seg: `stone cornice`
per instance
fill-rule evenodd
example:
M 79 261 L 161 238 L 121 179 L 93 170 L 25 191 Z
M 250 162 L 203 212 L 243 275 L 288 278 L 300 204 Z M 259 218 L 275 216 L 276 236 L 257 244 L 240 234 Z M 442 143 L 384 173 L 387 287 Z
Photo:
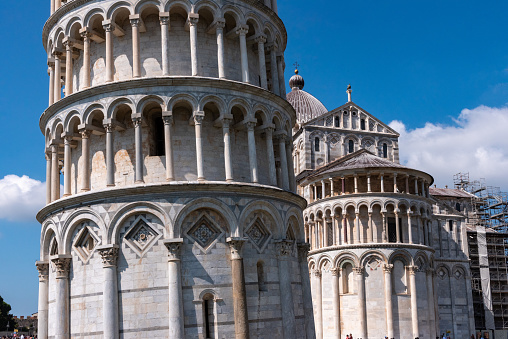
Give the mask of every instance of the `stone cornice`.
M 362 193 L 342 195 L 335 196 L 322 199 L 313 202 L 308 204 L 307 209 L 318 205 L 322 203 L 328 204 L 333 201 L 337 200 L 338 201 L 356 199 L 360 199 L 365 200 L 365 198 L 371 198 L 374 200 L 379 200 L 379 198 L 394 198 L 398 200 L 416 200 L 424 202 L 432 206 L 432 200 L 428 198 L 411 194 L 399 193 L 389 192 L 391 193 L 383 192 L 385 193 L 377 192 L 370 193 Z
M 63 5 L 50 16 L 43 26 L 42 40 L 44 49 L 47 47 L 48 36 L 51 29 L 58 21 L 61 18 L 66 14 L 75 9 L 88 3 L 98 2 L 101 0 L 73 0 L 68 3 Z M 261 11 L 271 19 L 278 27 L 282 35 L 283 46 L 280 46 L 284 51 L 287 44 L 287 32 L 284 23 L 276 13 L 268 7 L 256 0 L 235 0 L 233 1 L 224 1 L 224 5 L 231 4 L 234 6 L 238 6 L 238 2 L 240 1 L 256 8 Z
M 101 96 L 110 93 L 142 88 L 158 87 L 162 86 L 173 87 L 181 86 L 200 87 L 236 91 L 261 97 L 271 101 L 285 109 L 285 111 L 290 115 L 293 125 L 296 120 L 296 113 L 293 107 L 285 99 L 257 86 L 241 82 L 230 80 L 206 77 L 178 76 L 160 76 L 162 77 L 140 78 L 136 78 L 128 80 L 108 83 L 95 86 L 74 93 L 58 101 L 46 109 L 40 117 L 39 124 L 42 133 L 44 134 L 45 130 L 45 126 L 49 119 L 55 114 L 76 102 L 90 98 L 96 95 Z M 155 94 L 151 91 L 149 94 Z
M 365 243 L 363 244 L 352 244 L 331 246 L 310 251 L 309 256 L 325 252 L 339 250 L 369 249 L 377 249 L 381 248 L 388 249 L 410 249 L 423 250 L 435 253 L 435 251 L 433 248 L 423 245 L 412 244 L 404 243 Z
M 104 203 L 115 199 L 119 200 L 132 201 L 133 197 L 137 197 L 135 201 L 140 201 L 147 200 L 139 196 L 150 196 L 150 199 L 159 199 L 164 196 L 181 195 L 187 191 L 187 196 L 193 193 L 197 196 L 202 196 L 204 192 L 231 196 L 231 194 L 242 195 L 280 200 L 294 204 L 303 210 L 306 206 L 306 200 L 296 194 L 277 188 L 270 186 L 256 184 L 242 183 L 208 182 L 199 183 L 195 182 L 176 182 L 172 183 L 147 184 L 118 188 L 108 188 L 103 190 L 86 192 L 60 199 L 44 207 L 38 212 L 36 217 L 38 221 L 42 223 L 45 219 L 56 213 L 75 208 Z

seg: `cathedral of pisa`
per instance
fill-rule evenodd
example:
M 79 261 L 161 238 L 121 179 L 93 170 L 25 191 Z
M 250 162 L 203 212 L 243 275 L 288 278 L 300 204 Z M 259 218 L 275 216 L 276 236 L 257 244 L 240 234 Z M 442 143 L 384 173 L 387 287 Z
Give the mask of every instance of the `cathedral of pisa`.
M 466 338 L 473 332 L 470 282 L 464 226 L 459 216 L 449 225 L 446 213 L 429 194 L 432 175 L 398 164 L 398 133 L 352 102 L 350 87 L 348 103 L 330 112 L 314 97 L 303 90 L 304 79 L 298 74 L 291 78 L 287 101 L 284 56 L 288 33 L 277 13 L 277 0 L 51 0 L 51 14 L 43 29 L 43 42 L 47 55 L 49 82 L 49 104 L 38 121 L 45 138 L 47 204 L 36 216 L 42 225 L 39 270 L 38 337 L 42 339 L 99 338 L 241 339 L 254 338 L 342 338 L 351 333 L 356 338 L 432 338 L 450 328 L 455 338 Z

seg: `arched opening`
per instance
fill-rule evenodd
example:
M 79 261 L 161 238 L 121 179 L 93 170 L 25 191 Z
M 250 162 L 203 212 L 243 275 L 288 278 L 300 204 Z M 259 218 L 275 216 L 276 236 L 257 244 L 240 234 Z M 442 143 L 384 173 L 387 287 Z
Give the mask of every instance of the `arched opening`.
M 388 156 L 388 145 L 385 143 L 383 143 L 383 158 L 387 158 Z
M 353 140 L 349 140 L 348 143 L 348 153 L 353 153 L 354 151 L 354 142 Z
M 361 130 L 365 130 L 366 128 L 366 124 L 365 119 L 361 119 L 361 125 L 360 123 Z
M 146 119 L 148 126 L 148 134 L 147 138 L 149 141 L 149 148 L 148 152 L 149 156 L 165 156 L 164 129 L 164 124 L 162 118 L 162 110 L 160 104 L 156 102 L 151 102 L 144 107 L 143 114 Z
M 320 150 L 320 141 L 319 137 L 316 137 L 314 141 L 314 150 L 317 152 L 321 151 Z
M 205 339 L 215 339 L 214 322 L 215 322 L 214 301 L 214 296 L 211 294 L 206 294 L 203 298 L 203 334 Z
M 340 128 L 340 118 L 339 116 L 335 116 L 334 119 L 334 126 L 338 128 L 339 126 Z
M 353 265 L 351 263 L 347 263 L 342 266 L 343 277 L 342 275 L 343 283 L 343 294 L 350 294 L 354 293 L 353 286 L 354 286 L 353 281 Z
M 394 284 L 393 282 L 394 293 L 397 294 L 403 294 L 407 293 L 407 277 L 405 265 L 403 261 L 397 259 L 393 261 L 393 276 Z

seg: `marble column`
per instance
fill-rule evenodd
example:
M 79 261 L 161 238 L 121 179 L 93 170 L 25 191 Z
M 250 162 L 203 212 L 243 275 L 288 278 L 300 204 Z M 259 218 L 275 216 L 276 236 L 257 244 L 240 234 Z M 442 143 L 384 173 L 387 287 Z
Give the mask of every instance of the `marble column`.
M 132 29 L 132 60 L 133 66 L 132 77 L 137 78 L 141 76 L 140 53 L 139 34 L 140 16 L 139 14 L 129 15 L 130 22 Z
M 283 335 L 283 339 L 292 339 L 296 337 L 296 329 L 293 296 L 292 284 L 291 264 L 293 245 L 293 241 L 285 240 L 277 241 L 277 248 L 279 272 L 279 283 L 281 300 Z
M 385 212 L 381 212 L 382 218 L 382 228 L 383 226 L 382 235 L 382 239 L 383 243 L 387 243 L 388 242 L 388 238 L 387 225 L 386 214 Z
M 298 251 L 298 256 L 300 271 L 300 275 L 302 286 L 302 295 L 304 311 L 305 319 L 305 326 L 306 338 L 315 338 L 315 329 L 314 316 L 312 304 L 311 284 L 310 282 L 307 256 L 310 249 L 310 244 L 306 243 L 300 243 L 297 245 Z
M 274 94 L 279 95 L 280 95 L 280 91 L 278 74 L 277 63 L 276 51 L 277 47 L 275 44 L 271 44 L 268 48 L 270 52 L 270 60 L 272 83 L 272 90 Z
M 143 175 L 144 167 L 144 162 L 142 148 L 142 120 L 141 113 L 135 113 L 131 115 L 132 122 L 134 126 L 135 132 L 135 183 L 143 183 L 144 181 Z
M 87 130 L 79 130 L 82 138 L 82 155 L 83 167 L 82 165 L 83 172 L 81 176 L 81 192 L 90 191 L 90 176 L 91 172 L 90 167 L 90 139 L 91 131 Z
M 51 181 L 52 179 L 52 161 L 51 152 L 46 151 L 45 155 L 46 163 L 46 204 L 48 204 L 52 202 L 52 197 L 51 193 L 52 185 Z
M 63 196 L 66 197 L 71 195 L 71 167 L 72 163 L 71 156 L 71 147 L 72 137 L 70 136 L 65 136 L 64 139 L 64 192 Z
M 367 176 L 367 192 L 369 193 L 373 192 L 371 190 L 371 178 L 370 174 L 368 175 Z
M 384 277 L 384 288 L 385 286 L 384 292 L 385 298 L 386 320 L 386 324 L 387 334 L 388 338 L 393 339 L 394 337 L 394 325 L 393 318 L 392 295 L 392 281 L 391 274 L 393 269 L 393 265 L 389 264 L 385 264 L 383 267 Z
M 246 25 L 242 25 L 236 29 L 236 34 L 239 35 L 240 45 L 241 66 L 242 82 L 244 82 L 249 83 L 250 81 L 248 65 L 248 58 L 247 51 L 246 34 L 248 33 L 249 27 Z
M 251 183 L 258 183 L 258 167 L 257 162 L 256 143 L 255 138 L 254 129 L 257 123 L 256 121 L 250 121 L 246 123 L 248 138 L 249 161 L 251 178 Z
M 241 238 L 228 238 L 227 243 L 229 244 L 231 255 L 232 278 L 233 292 L 233 302 L 235 326 L 235 338 L 242 339 L 249 339 L 248 309 L 247 304 L 243 259 L 241 250 L 243 245 L 246 240 Z
M 233 173 L 233 169 L 231 148 L 230 125 L 232 121 L 232 115 L 228 114 L 230 115 L 224 116 L 221 120 L 220 124 L 222 127 L 223 134 L 224 150 L 225 170 L 226 182 L 233 182 L 234 180 Z
M 411 217 L 413 213 L 414 212 L 409 211 L 407 212 L 408 230 L 409 244 L 413 244 L 413 239 L 412 226 L 412 222 Z
M 426 272 L 427 297 L 428 303 L 428 319 L 430 338 L 434 338 L 438 335 L 435 330 L 436 328 L 436 318 L 434 300 L 434 292 L 433 288 L 434 284 L 433 279 L 434 271 L 432 268 L 428 268 Z
M 291 192 L 296 193 L 296 182 L 294 166 L 293 157 L 293 146 L 292 139 L 290 136 L 286 141 L 286 152 L 288 171 L 289 188 Z
M 409 175 L 406 175 L 405 179 L 406 189 L 406 194 L 409 194 Z
M 49 263 L 46 261 L 38 261 L 35 263 L 39 273 L 39 285 L 38 308 L 38 319 L 37 317 L 38 324 L 37 333 L 39 339 L 48 339 L 48 302 L 49 288 L 48 290 L 49 282 Z
M 172 139 L 172 135 L 173 117 L 172 112 L 164 111 L 162 114 L 163 118 L 164 128 L 165 150 L 166 177 L 166 181 L 175 181 L 174 166 L 173 156 Z
M 54 0 L 55 4 L 54 6 L 55 10 L 55 11 L 59 9 L 62 5 L 62 0 Z
M 106 71 L 105 82 L 112 82 L 114 79 L 114 66 L 113 43 L 113 33 L 115 26 L 115 24 L 107 21 L 103 21 L 103 27 L 105 31 L 106 57 L 105 64 L 106 62 Z
M 168 250 L 168 300 L 170 300 L 168 313 L 169 323 L 169 339 L 180 339 L 184 338 L 184 319 L 183 300 L 181 280 L 181 266 L 180 253 L 183 242 L 183 238 L 176 238 L 174 239 L 167 239 L 163 241 L 164 244 Z
M 201 111 L 194 112 L 193 120 L 195 128 L 196 149 L 197 165 L 197 171 L 198 181 L 205 181 L 203 158 L 202 145 L 202 123 L 204 119 L 204 113 L 205 112 Z
M 268 127 L 264 129 L 266 141 L 267 154 L 268 160 L 267 158 L 268 163 L 270 182 L 272 186 L 276 186 L 277 184 L 277 178 L 275 162 L 273 142 L 273 134 L 274 128 L 272 127 Z
M 58 156 L 58 146 L 56 145 L 52 145 L 51 148 L 51 162 L 52 160 L 51 167 L 51 186 L 52 184 L 51 191 L 52 201 L 57 201 L 60 197 L 60 174 Z
M 326 197 L 326 190 L 325 181 L 323 180 L 321 180 L 321 199 L 327 198 Z
M 328 223 L 329 219 L 323 216 L 322 222 L 323 234 L 323 239 L 322 244 L 323 242 L 323 247 L 325 247 L 329 246 L 328 241 L 329 236 L 328 231 Z
M 54 95 L 54 99 L 53 101 L 54 103 L 60 100 L 61 98 L 61 91 L 62 93 L 61 86 L 61 54 L 63 54 L 59 51 L 54 51 L 53 53 L 55 65 L 54 85 L 54 89 L 53 91 Z
M 328 179 L 330 180 L 330 195 L 332 198 L 335 194 L 334 187 L 334 183 L 333 178 Z
M 360 216 L 359 212 L 356 212 L 355 214 L 355 218 L 354 225 L 356 229 L 356 239 L 355 243 L 360 244 L 361 242 L 361 235 L 362 231 L 360 225 Z
M 277 67 L 279 80 L 280 92 L 280 96 L 284 98 L 286 98 L 286 87 L 284 77 L 284 67 L 285 69 L 284 55 L 282 54 L 277 57 L 278 62 Z
M 168 34 L 170 27 L 170 14 L 167 12 L 159 12 L 159 18 L 161 29 L 161 40 L 162 62 L 162 76 L 166 76 L 170 74 L 169 56 L 168 39 Z
M 115 186 L 115 163 L 114 159 L 113 134 L 114 129 L 112 123 L 107 123 L 103 125 L 106 132 L 106 177 L 107 186 L 110 187 Z
M 73 55 L 72 57 L 73 51 L 73 45 L 72 41 L 70 41 L 68 37 L 65 37 L 63 42 L 66 51 L 65 84 L 65 95 L 66 97 L 73 93 Z
M 191 60 L 192 76 L 197 76 L 199 71 L 198 70 L 198 55 L 197 51 L 198 47 L 197 34 L 197 26 L 199 19 L 199 14 L 193 13 L 189 13 L 188 18 L 188 22 L 190 30 L 190 42 L 191 56 Z
M 118 305 L 117 264 L 119 249 L 119 245 L 104 245 L 97 248 L 97 249 L 101 256 L 103 264 L 103 272 L 104 277 L 103 284 L 103 323 L 104 339 L 119 339 L 119 309 Z
M 358 177 L 356 174 L 354 177 L 354 193 L 357 194 L 358 192 Z
M 312 285 L 314 294 L 314 304 L 315 310 L 314 314 L 315 324 L 316 339 L 323 339 L 323 319 L 322 296 L 322 290 L 321 271 L 318 269 L 313 269 L 312 274 L 314 278 L 314 281 Z
M 366 306 L 365 294 L 364 273 L 364 267 L 353 267 L 357 284 L 358 308 L 358 333 L 357 337 L 362 338 L 367 338 L 367 329 Z
M 373 222 L 372 217 L 372 213 L 370 210 L 368 213 L 369 220 L 368 218 L 368 227 L 369 231 L 368 234 L 368 242 L 374 242 Z
M 218 20 L 216 24 L 217 49 L 218 57 L 218 71 L 219 79 L 224 79 L 225 77 L 224 55 L 224 33 L 223 31 L 225 27 L 225 21 L 223 20 Z
M 339 274 L 341 270 L 340 268 L 331 268 L 332 280 L 332 299 L 333 317 L 333 321 L 335 332 L 335 338 L 341 338 L 340 319 L 340 306 L 339 283 Z
M 255 41 L 258 45 L 258 58 L 260 77 L 260 87 L 265 88 L 263 89 L 268 89 L 267 80 L 266 64 L 265 55 L 265 46 L 266 40 L 267 42 L 266 36 L 260 35 L 255 40 Z
M 54 66 L 54 62 L 48 62 L 48 66 L 49 84 L 49 99 L 48 106 L 50 106 L 54 103 L 55 97 L 54 91 L 55 73 Z
M 334 214 L 332 213 L 331 212 L 330 219 L 332 227 L 332 243 L 329 245 L 333 246 L 337 244 L 337 236 L 336 223 L 336 219 Z
M 50 14 L 52 15 L 55 11 L 55 0 L 50 0 Z
M 393 192 L 396 193 L 398 192 L 397 179 L 397 174 L 395 173 L 393 174 L 394 178 L 393 187 Z
M 56 269 L 55 304 L 55 319 L 59 319 L 55 323 L 55 339 L 70 339 L 69 304 L 70 300 L 69 291 L 69 280 L 68 282 L 70 266 L 72 259 L 71 255 L 56 255 L 51 258 L 51 261 Z
M 80 30 L 80 34 L 83 39 L 83 84 L 82 88 L 86 89 L 90 87 L 91 85 L 90 58 L 90 53 L 91 33 L 87 30 L 89 28 L 85 27 Z
M 285 190 L 289 190 L 289 182 L 287 161 L 287 157 L 285 156 L 286 152 L 285 143 L 286 135 L 284 134 L 280 134 L 278 135 L 279 141 L 279 155 L 281 166 L 281 172 L 283 187 Z
M 380 176 L 380 189 L 381 193 L 384 193 L 384 176 L 382 173 Z
M 395 215 L 396 233 L 396 241 L 397 243 L 401 243 L 402 240 L 400 236 L 400 226 L 399 215 L 397 211 L 395 211 L 394 215 Z
M 418 188 L 418 179 L 416 178 L 415 177 L 414 184 L 415 195 L 419 195 Z
M 409 266 L 408 268 L 410 279 L 411 306 L 412 330 L 413 328 L 413 338 L 419 337 L 419 332 L 418 311 L 417 296 L 416 281 L 416 277 L 415 275 L 418 267 L 414 266 Z

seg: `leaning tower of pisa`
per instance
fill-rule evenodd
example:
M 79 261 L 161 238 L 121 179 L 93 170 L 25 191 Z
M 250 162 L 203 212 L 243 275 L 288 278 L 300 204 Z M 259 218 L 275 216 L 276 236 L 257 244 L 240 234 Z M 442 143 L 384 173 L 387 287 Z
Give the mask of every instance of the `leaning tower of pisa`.
M 306 338 L 314 338 L 313 314 L 302 213 L 307 201 L 295 194 L 291 132 L 297 115 L 285 98 L 283 54 L 287 40 L 285 28 L 277 13 L 276 0 L 51 0 L 51 14 L 43 29 L 43 43 L 47 53 L 49 81 L 49 104 L 39 120 L 44 135 L 47 166 L 47 205 L 36 215 L 42 225 L 39 269 L 39 338 Z

